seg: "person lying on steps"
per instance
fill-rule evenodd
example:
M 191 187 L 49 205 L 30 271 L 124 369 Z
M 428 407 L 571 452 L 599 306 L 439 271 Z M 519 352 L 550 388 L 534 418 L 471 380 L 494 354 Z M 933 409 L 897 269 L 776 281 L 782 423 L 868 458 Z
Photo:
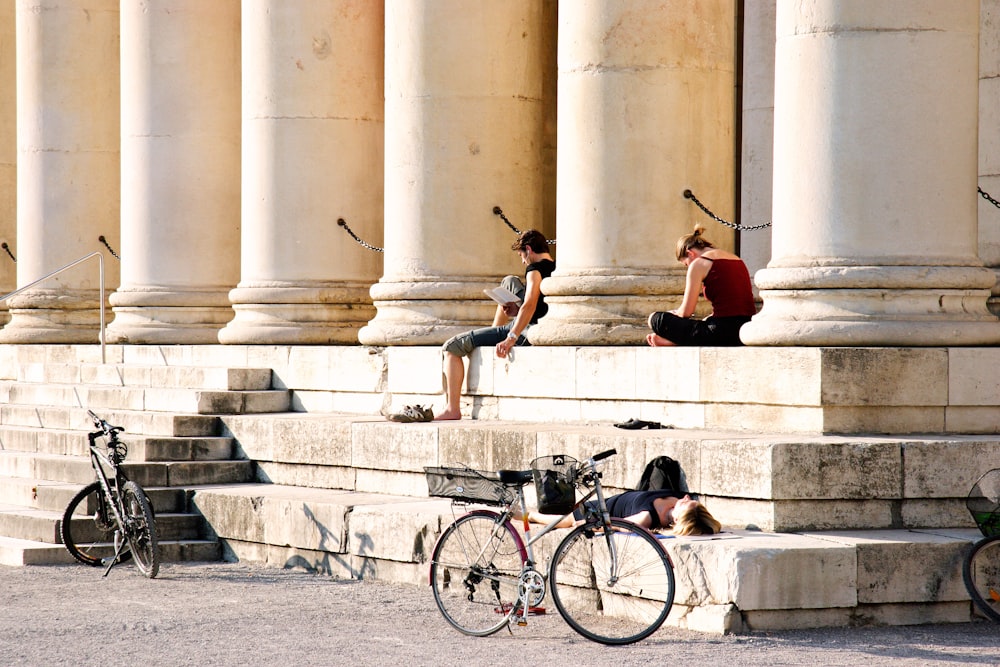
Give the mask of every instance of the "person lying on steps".
M 673 490 L 627 491 L 607 498 L 606 502 L 610 516 L 624 519 L 648 529 L 672 528 L 672 533 L 679 536 L 700 535 L 711 535 L 720 532 L 721 524 L 700 501 L 692 499 L 689 495 L 678 496 Z M 555 527 L 569 528 L 583 523 L 583 512 L 578 508 L 573 515 L 564 517 Z M 546 524 L 556 520 L 560 516 L 528 511 L 528 520 L 533 523 Z M 597 500 L 586 502 L 587 508 L 597 510 Z

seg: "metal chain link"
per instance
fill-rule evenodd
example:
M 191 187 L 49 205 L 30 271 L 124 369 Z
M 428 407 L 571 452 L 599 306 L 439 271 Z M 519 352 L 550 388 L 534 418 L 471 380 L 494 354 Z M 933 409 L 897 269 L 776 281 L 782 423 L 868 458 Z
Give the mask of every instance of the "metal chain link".
M 514 226 L 504 214 L 502 210 L 499 206 L 493 206 L 493 213 L 501 218 L 503 222 L 515 232 L 519 235 L 521 234 L 521 230 Z M 552 239 L 547 239 L 547 244 L 552 245 L 556 245 L 556 240 Z
M 98 239 L 109 251 L 112 255 L 114 257 L 120 261 L 121 259 L 119 255 L 115 251 L 109 244 L 104 235 L 99 235 Z
M 384 252 L 384 248 L 377 247 L 370 244 L 359 238 L 347 224 L 343 218 L 338 218 L 337 224 L 345 229 L 346 232 L 358 243 L 365 248 L 377 252 Z
M 16 258 L 12 252 L 8 244 L 5 240 L 4 242 L 0 243 L 0 247 L 6 252 L 15 263 L 17 262 Z
M 977 186 L 977 190 L 980 195 L 989 202 L 998 208 L 1000 208 L 1000 201 L 999 201 L 991 196 L 981 188 Z
M 706 214 L 718 222 L 739 231 L 752 231 L 766 228 L 771 226 L 773 222 L 769 222 L 758 225 L 748 226 L 739 225 L 725 220 L 715 214 L 704 205 L 700 201 L 688 188 L 683 193 L 684 197 L 691 200 Z

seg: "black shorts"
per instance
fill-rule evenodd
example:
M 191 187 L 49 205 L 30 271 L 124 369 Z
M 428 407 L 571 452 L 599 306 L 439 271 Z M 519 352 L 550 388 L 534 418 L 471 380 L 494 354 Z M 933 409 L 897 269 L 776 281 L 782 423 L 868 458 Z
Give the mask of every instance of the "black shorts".
M 743 316 L 725 317 L 709 317 L 703 320 L 680 317 L 668 312 L 655 312 L 651 318 L 652 332 L 680 346 L 742 346 L 739 336 L 739 329 L 752 318 Z

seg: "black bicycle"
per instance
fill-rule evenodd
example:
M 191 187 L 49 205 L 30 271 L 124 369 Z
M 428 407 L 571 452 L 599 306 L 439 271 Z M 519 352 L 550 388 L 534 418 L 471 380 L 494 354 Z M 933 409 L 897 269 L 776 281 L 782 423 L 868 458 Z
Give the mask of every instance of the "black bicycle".
M 981 532 L 985 537 L 974 544 L 963 563 L 963 579 L 968 592 L 977 609 L 994 622 L 1000 623 L 1000 468 L 985 473 L 972 488 L 967 499 L 967 506 Z
M 105 566 L 105 577 L 114 565 L 132 559 L 142 574 L 149 578 L 155 577 L 159 571 L 160 553 L 153 510 L 146 493 L 137 483 L 128 479 L 121 465 L 127 454 L 127 445 L 119 439 L 118 434 L 124 431 L 123 427 L 114 426 L 87 410 L 97 430 L 88 434 L 91 463 L 96 475 L 96 481 L 81 489 L 70 502 L 64 513 L 60 529 L 63 542 L 70 554 L 78 561 L 90 566 Z M 106 453 L 98 445 L 99 437 L 106 440 Z

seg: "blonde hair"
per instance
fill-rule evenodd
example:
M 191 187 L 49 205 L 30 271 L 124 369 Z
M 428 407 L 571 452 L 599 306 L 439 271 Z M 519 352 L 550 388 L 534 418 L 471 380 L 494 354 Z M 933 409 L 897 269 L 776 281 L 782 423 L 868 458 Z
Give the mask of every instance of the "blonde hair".
M 702 503 L 698 502 L 689 510 L 674 518 L 673 534 L 681 536 L 692 535 L 709 535 L 719 533 L 721 529 L 721 524 L 705 507 Z
M 678 239 L 676 249 L 676 254 L 678 261 L 682 261 L 686 256 L 689 249 L 702 249 L 715 247 L 712 243 L 702 236 L 705 231 L 705 227 L 701 225 L 696 225 L 694 229 L 693 233 L 682 236 Z

